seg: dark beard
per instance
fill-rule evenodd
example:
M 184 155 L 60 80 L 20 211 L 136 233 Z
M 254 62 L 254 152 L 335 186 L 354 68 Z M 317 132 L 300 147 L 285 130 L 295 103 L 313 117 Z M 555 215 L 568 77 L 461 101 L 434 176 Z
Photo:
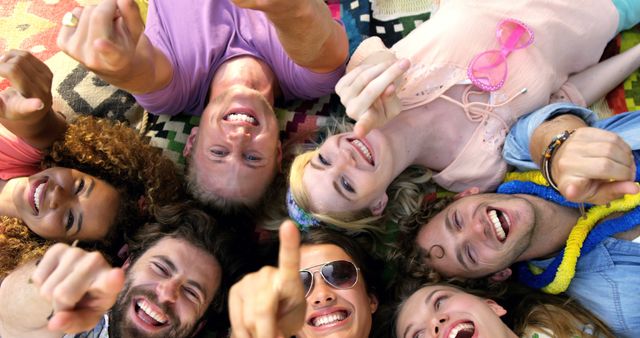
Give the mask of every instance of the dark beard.
M 195 322 L 187 325 L 183 325 L 173 310 L 164 304 L 160 304 L 155 293 L 140 287 L 131 287 L 130 281 L 127 281 L 115 304 L 111 310 L 109 316 L 109 325 L 108 329 L 110 338 L 136 338 L 140 337 L 151 338 L 155 337 L 168 338 L 177 338 L 190 337 L 195 327 Z M 169 319 L 170 325 L 169 329 L 152 334 L 136 327 L 127 316 L 128 309 L 132 306 L 133 299 L 142 295 L 154 303 L 162 309 Z

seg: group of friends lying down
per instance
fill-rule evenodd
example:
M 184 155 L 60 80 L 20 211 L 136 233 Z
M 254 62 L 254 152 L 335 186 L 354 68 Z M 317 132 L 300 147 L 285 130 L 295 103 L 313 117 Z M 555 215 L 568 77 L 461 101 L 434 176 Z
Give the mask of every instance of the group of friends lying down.
M 363 40 L 351 54 L 343 22 L 334 19 L 323 0 L 150 0 L 145 18 L 135 0 L 100 0 L 97 4 L 74 8 L 65 15 L 56 41 L 61 50 L 108 83 L 130 93 L 152 115 L 199 115 L 201 123 L 190 132 L 183 153 L 187 163 L 184 171 L 128 124 L 90 116 L 67 117 L 52 107 L 52 69 L 26 50 L 4 50 L 0 55 L 0 75 L 12 84 L 0 94 L 0 337 L 174 337 L 335 338 L 630 337 L 640 337 L 640 113 L 628 112 L 602 118 L 589 108 L 640 67 L 640 44 L 602 61 L 603 49 L 619 33 L 640 24 L 640 2 L 633 0 L 441 0 L 433 16 L 391 47 L 375 36 Z M 293 99 L 309 100 L 335 92 L 348 115 L 331 121 L 319 141 L 293 144 L 282 139 L 273 105 Z

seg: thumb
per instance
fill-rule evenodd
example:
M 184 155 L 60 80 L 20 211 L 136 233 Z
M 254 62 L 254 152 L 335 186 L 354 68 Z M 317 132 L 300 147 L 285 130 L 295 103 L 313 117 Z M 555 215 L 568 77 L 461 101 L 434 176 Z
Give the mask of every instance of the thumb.
M 37 111 L 43 109 L 44 107 L 44 102 L 38 98 L 29 98 L 20 101 L 16 110 L 19 113 L 24 114 Z
M 124 23 L 131 34 L 131 36 L 135 44 L 137 44 L 138 40 L 143 32 L 144 30 L 144 24 L 143 19 L 141 15 L 140 9 L 137 4 L 134 0 L 117 0 L 117 8 L 120 10 Z
M 361 117 L 356 123 L 354 127 L 354 132 L 356 136 L 360 138 L 364 138 L 375 126 L 376 122 L 370 109 L 361 116 Z

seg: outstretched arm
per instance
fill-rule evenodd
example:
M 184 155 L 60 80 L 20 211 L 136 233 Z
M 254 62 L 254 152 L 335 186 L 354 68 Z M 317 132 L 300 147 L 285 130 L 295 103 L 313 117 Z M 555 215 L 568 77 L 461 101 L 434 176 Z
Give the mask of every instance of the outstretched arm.
M 3 282 L 0 289 L 0 335 L 4 337 L 59 337 L 64 333 L 75 333 L 89 330 L 94 327 L 115 302 L 118 294 L 124 285 L 124 272 L 120 269 L 111 267 L 100 253 L 95 252 L 91 253 L 60 243 L 50 247 L 39 264 L 29 263 L 12 272 Z
M 263 11 L 275 27 L 280 41 L 288 55 L 296 64 L 318 73 L 327 73 L 333 71 L 346 62 L 348 55 L 348 40 L 344 27 L 333 20 L 326 4 L 321 0 L 233 0 L 236 6 Z
M 582 95 L 588 106 L 594 103 L 605 95 L 615 87 L 620 84 L 623 80 L 640 67 L 640 44 L 624 52 L 609 58 L 599 63 L 594 65 L 579 73 L 570 76 L 568 81 L 575 86 Z
M 63 116 L 52 110 L 52 100 L 51 87 L 53 75 L 47 66 L 41 61 L 29 53 L 24 51 L 12 50 L 0 55 L 0 76 L 7 78 L 11 83 L 12 87 L 0 92 L 0 123 L 11 132 L 29 144 L 39 149 L 46 149 L 57 139 L 63 136 L 66 129 L 66 122 Z
M 132 93 L 146 93 L 161 89 L 168 84 L 172 77 L 173 70 L 171 64 L 167 58 L 159 49 L 155 48 L 144 34 L 144 24 L 137 5 L 134 0 L 103 0 L 96 6 L 87 6 L 83 8 L 76 8 L 71 12 L 79 19 L 76 27 L 63 26 L 58 34 L 57 44 L 63 51 L 111 84 Z

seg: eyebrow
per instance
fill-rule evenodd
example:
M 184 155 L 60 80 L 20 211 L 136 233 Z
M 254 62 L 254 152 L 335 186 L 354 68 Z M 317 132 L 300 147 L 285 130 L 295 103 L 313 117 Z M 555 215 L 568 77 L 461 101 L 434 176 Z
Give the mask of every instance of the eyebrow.
M 443 289 L 435 289 L 428 294 L 424 301 L 424 304 L 428 306 L 431 302 L 431 299 L 435 293 Z M 405 337 L 407 337 L 407 335 L 410 330 L 413 326 L 413 324 L 410 324 L 405 330 L 402 336 Z
M 163 255 L 158 255 L 153 257 L 156 258 L 162 261 L 168 266 L 172 273 L 174 273 L 174 274 L 178 272 L 177 268 L 175 265 L 167 256 Z M 204 296 L 203 303 L 208 297 L 207 293 L 200 283 L 197 282 L 191 279 L 188 279 L 186 283 L 194 287 L 199 290 L 199 292 Z

